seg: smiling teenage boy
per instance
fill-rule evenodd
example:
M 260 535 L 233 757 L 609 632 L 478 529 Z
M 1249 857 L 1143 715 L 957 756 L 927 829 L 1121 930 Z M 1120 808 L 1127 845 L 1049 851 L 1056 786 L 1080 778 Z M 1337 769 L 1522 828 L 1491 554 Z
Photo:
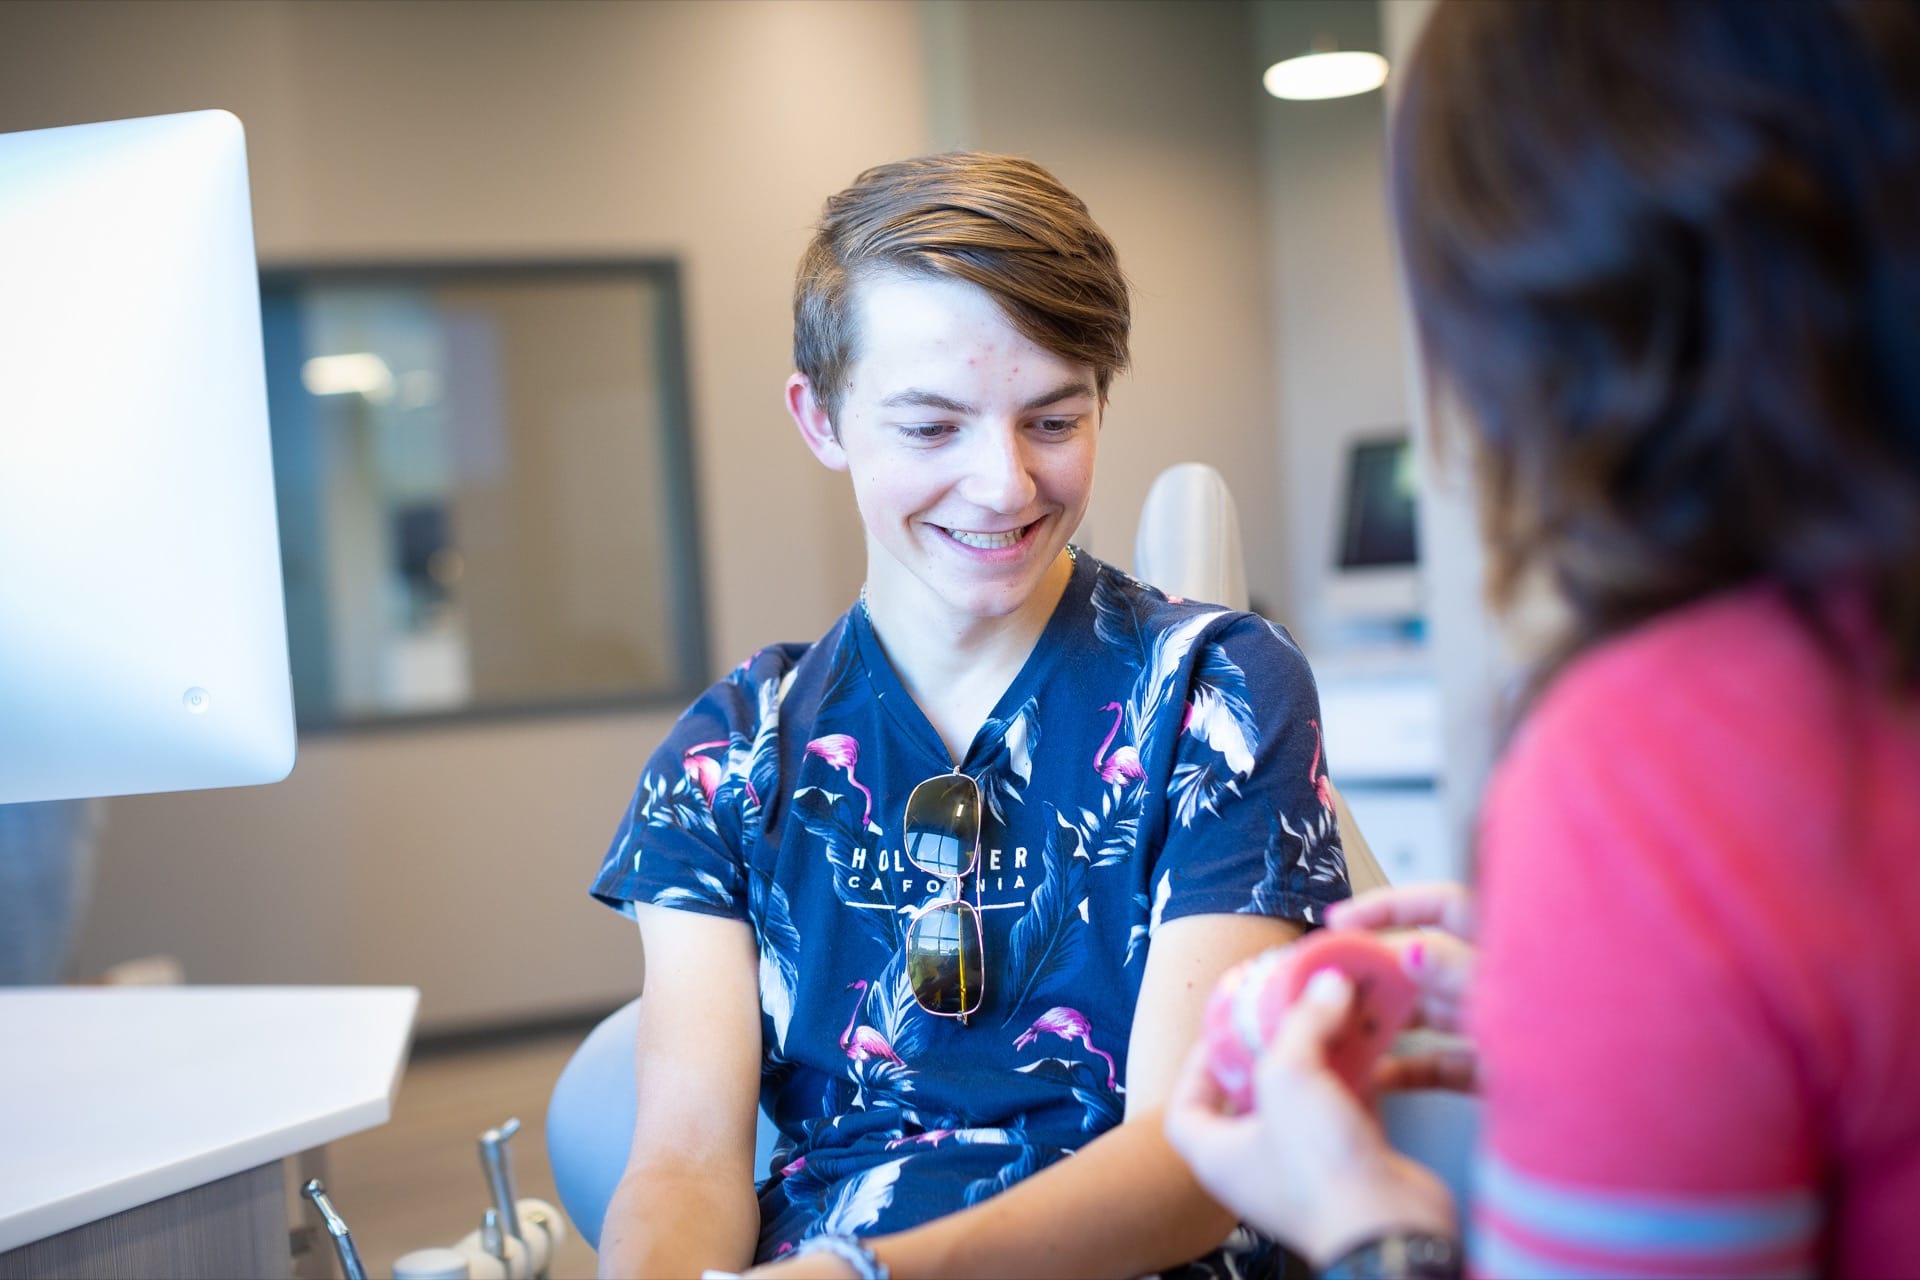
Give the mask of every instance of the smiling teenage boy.
M 1282 630 L 1253 615 L 1168 598 L 1069 544 L 1088 504 L 1108 385 L 1128 361 L 1129 295 L 1112 247 L 1079 200 L 1039 166 L 1012 157 L 953 153 L 873 168 L 832 199 L 799 270 L 788 409 L 815 458 L 848 474 L 865 529 L 867 574 L 859 599 L 819 642 L 763 648 L 694 703 L 649 762 L 592 889 L 639 921 L 647 964 L 638 1049 L 643 1065 L 633 1154 L 602 1229 L 603 1275 L 685 1275 L 762 1263 L 769 1276 L 1067 1275 L 1258 1271 L 1273 1257 L 1200 1190 L 1162 1135 L 1157 1117 L 1214 979 L 1237 960 L 1291 938 L 1349 890 L 1324 776 L 1315 691 L 1304 660 Z M 751 1169 L 757 1102 L 783 1135 L 769 1170 Z

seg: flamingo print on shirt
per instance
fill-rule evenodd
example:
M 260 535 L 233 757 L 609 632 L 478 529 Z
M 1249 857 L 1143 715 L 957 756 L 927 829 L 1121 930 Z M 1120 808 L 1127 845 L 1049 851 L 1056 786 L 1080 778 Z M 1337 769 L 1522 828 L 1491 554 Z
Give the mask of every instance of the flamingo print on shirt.
M 875 1057 L 898 1065 L 904 1065 L 886 1039 L 871 1026 L 856 1024 L 867 997 L 870 983 L 863 979 L 850 983 L 846 989 L 861 991 L 847 1026 L 840 1039 L 840 1046 L 850 1059 L 856 1062 L 864 1062 Z
M 805 749 L 807 754 L 821 758 L 831 765 L 845 771 L 850 784 L 859 791 L 866 800 L 861 826 L 863 830 L 873 829 L 872 820 L 873 798 L 869 789 L 858 780 L 854 771 L 858 762 L 859 744 L 853 737 L 845 734 L 829 734 L 808 742 Z
M 1333 805 L 1330 778 L 1320 768 L 1323 739 L 1321 730 L 1316 718 L 1308 721 L 1315 734 L 1314 755 L 1309 767 L 1308 776 L 1314 788 L 1316 796 L 1323 810 L 1332 811 Z
M 1093 770 L 1109 785 L 1136 781 L 1146 777 L 1137 749 L 1129 744 L 1123 744 L 1108 755 L 1108 750 L 1119 730 L 1126 713 L 1122 703 L 1108 702 L 1101 710 L 1114 712 L 1114 723 L 1096 753 L 1093 762 Z
M 730 739 L 696 743 L 683 753 L 683 768 L 687 776 L 697 785 L 710 807 L 723 777 L 720 763 L 705 753 L 715 749 L 730 746 Z
M 1109 1090 L 1118 1090 L 1115 1062 L 1110 1055 L 1096 1047 L 1091 1040 L 1092 1026 L 1084 1014 L 1071 1007 L 1058 1006 L 1048 1010 L 1014 1041 L 1013 1046 L 1017 1051 L 1035 1042 L 1041 1033 L 1050 1033 L 1070 1042 L 1078 1040 L 1088 1051 L 1105 1060 L 1108 1075 L 1107 1086 Z

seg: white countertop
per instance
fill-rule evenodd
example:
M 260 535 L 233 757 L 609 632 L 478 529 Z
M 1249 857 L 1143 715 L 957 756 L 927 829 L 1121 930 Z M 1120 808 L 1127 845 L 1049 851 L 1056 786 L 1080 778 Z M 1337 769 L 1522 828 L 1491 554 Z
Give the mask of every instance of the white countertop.
M 0 1252 L 378 1125 L 388 1120 L 409 1045 L 420 993 L 400 987 L 184 987 L 0 988 Z

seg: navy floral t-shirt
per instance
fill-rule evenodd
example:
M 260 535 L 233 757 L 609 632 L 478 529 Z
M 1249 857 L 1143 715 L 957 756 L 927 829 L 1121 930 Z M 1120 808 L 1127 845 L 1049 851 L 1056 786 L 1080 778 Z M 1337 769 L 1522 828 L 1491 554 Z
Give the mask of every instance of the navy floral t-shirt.
M 747 921 L 758 941 L 763 1035 L 762 1104 L 783 1135 L 761 1191 L 761 1261 L 821 1233 L 886 1234 L 974 1204 L 1072 1152 L 1121 1120 L 1133 1009 L 1156 927 L 1193 914 L 1249 912 L 1317 924 L 1326 905 L 1349 894 L 1322 756 L 1316 692 L 1305 660 L 1284 630 L 1252 614 L 1175 600 L 1082 552 L 1045 633 L 958 766 L 980 783 L 985 808 L 977 891 L 984 931 L 985 1001 L 967 1026 L 920 1010 L 905 981 L 904 932 L 910 914 L 952 889 L 902 857 L 901 812 L 914 785 L 955 768 L 939 736 L 897 678 L 863 609 L 853 608 L 816 644 L 764 648 L 700 697 L 652 757 L 592 888 L 598 898 L 629 913 L 641 901 Z M 1259 1246 L 1249 1238 L 1206 1261 L 1207 1272 L 1243 1272 Z

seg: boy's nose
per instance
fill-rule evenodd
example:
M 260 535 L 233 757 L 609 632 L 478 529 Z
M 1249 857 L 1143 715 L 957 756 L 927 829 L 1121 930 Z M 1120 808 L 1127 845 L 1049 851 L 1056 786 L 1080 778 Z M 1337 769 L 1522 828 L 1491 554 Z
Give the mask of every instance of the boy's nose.
M 978 437 L 979 446 L 970 462 L 963 494 L 971 502 L 983 508 L 1011 515 L 1025 511 L 1037 491 L 1025 449 L 1017 430 L 987 432 Z

